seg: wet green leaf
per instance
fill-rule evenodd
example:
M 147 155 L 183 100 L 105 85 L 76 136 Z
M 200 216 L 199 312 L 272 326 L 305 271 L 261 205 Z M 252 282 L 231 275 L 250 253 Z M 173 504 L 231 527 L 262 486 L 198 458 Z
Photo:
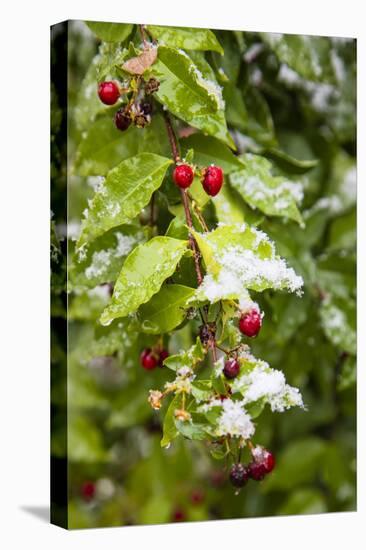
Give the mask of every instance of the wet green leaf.
M 160 187 L 168 167 L 172 162 L 171 160 L 152 153 L 142 153 L 122 162 L 108 173 L 106 179 L 95 194 L 82 225 L 81 234 L 78 243 L 79 248 L 112 228 L 131 221 L 149 201 L 153 192 Z
M 302 218 L 297 206 L 301 200 L 303 195 L 302 185 L 298 182 L 292 182 L 283 177 L 277 176 L 273 176 L 271 172 L 271 163 L 262 157 L 257 155 L 247 154 L 241 157 L 245 166 L 245 168 L 230 175 L 230 182 L 248 204 L 253 208 L 257 208 L 267 215 L 280 216 L 294 220 L 301 224 Z
M 101 40 L 108 42 L 123 42 L 131 33 L 133 28 L 133 24 L 114 23 L 87 21 L 86 23 L 93 33 Z
M 150 34 L 161 43 L 175 48 L 181 48 L 185 50 L 209 50 L 218 52 L 223 54 L 223 50 L 214 33 L 208 29 L 193 28 L 187 27 L 166 27 L 162 26 L 148 25 L 147 28 Z
M 116 279 L 121 269 L 123 262 L 126 257 L 136 245 L 146 240 L 146 234 L 139 226 L 133 226 L 123 225 L 111 230 L 94 240 L 88 247 L 85 254 L 79 256 L 75 254 L 69 270 L 69 290 L 75 288 L 91 288 L 104 283 L 113 283 Z
M 162 284 L 175 270 L 178 263 L 187 250 L 187 242 L 168 237 L 160 236 L 152 239 L 146 243 L 138 246 L 132 251 L 125 261 L 115 285 L 113 295 L 110 303 L 101 316 L 101 323 L 106 326 L 114 319 L 125 316 L 136 311 L 139 306 L 149 301 L 152 296 L 158 292 Z
M 160 81 L 160 87 L 154 96 L 176 116 L 194 127 L 199 129 L 208 134 L 214 136 L 231 147 L 235 147 L 227 129 L 222 103 L 221 90 L 215 82 L 204 79 L 191 59 L 181 51 L 161 45 L 158 51 L 158 60 L 151 69 L 150 74 Z
M 161 447 L 165 447 L 169 446 L 172 440 L 178 435 L 178 431 L 175 422 L 175 418 L 174 414 L 176 409 L 180 409 L 182 402 L 182 394 L 176 394 L 170 403 L 165 415 L 164 419 L 163 428 L 163 436 L 160 443 Z
M 141 306 L 137 314 L 141 329 L 144 332 L 152 334 L 160 334 L 171 331 L 180 324 L 186 318 L 187 300 L 194 294 L 195 289 L 175 284 L 168 284 L 162 286 L 159 292 L 153 296 L 149 302 Z
M 241 159 L 234 155 L 230 149 L 222 143 L 213 137 L 201 135 L 202 134 L 195 134 L 185 139 L 181 140 L 181 144 L 184 151 L 190 148 L 194 150 L 194 162 L 201 167 L 206 167 L 212 164 L 217 165 L 221 167 L 225 175 L 243 168 L 244 164 Z

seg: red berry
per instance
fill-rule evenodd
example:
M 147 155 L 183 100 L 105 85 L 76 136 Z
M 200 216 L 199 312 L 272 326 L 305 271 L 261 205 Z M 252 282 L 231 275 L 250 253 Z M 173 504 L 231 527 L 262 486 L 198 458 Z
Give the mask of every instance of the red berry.
M 95 485 L 94 483 L 90 481 L 85 481 L 87 482 L 84 482 L 81 488 L 81 493 L 84 500 L 88 501 L 92 500 L 95 494 Z
M 115 114 L 114 118 L 114 122 L 117 129 L 123 131 L 127 130 L 131 123 L 131 118 L 129 114 L 124 108 L 118 110 Z
M 267 473 L 265 466 L 263 463 L 256 462 L 254 461 L 249 464 L 248 468 L 249 472 L 249 476 L 253 479 L 257 481 L 259 481 L 263 479 Z
M 229 359 L 225 362 L 223 372 L 226 378 L 231 379 L 235 378 L 238 375 L 240 368 L 239 362 L 236 359 L 232 358 L 230 359 Z
M 104 104 L 109 105 L 114 105 L 117 101 L 120 96 L 119 86 L 113 81 L 106 81 L 100 83 L 98 87 L 98 95 L 100 99 Z
M 184 164 L 180 164 L 175 167 L 173 174 L 173 179 L 177 186 L 183 189 L 188 188 L 191 184 L 194 178 L 194 174 L 193 170 L 190 165 Z
M 249 467 L 250 477 L 256 480 L 260 480 L 264 478 L 266 474 L 270 473 L 274 469 L 275 465 L 275 459 L 273 454 L 269 451 L 261 446 L 257 446 L 252 450 L 253 460 Z
M 203 491 L 199 489 L 193 490 L 190 496 L 190 499 L 193 505 L 194 504 L 201 504 L 203 501 L 205 496 Z
M 154 353 L 152 352 L 151 348 L 145 348 L 147 349 L 143 350 L 140 356 L 140 362 L 142 367 L 147 370 L 151 370 L 155 368 L 158 364 L 158 359 Z
M 266 473 L 269 473 L 274 469 L 275 465 L 275 459 L 274 454 L 267 450 L 268 449 L 261 448 L 261 452 L 256 460 L 257 460 L 257 462 L 259 457 L 259 462 L 265 467 L 266 471 Z
M 249 478 L 249 473 L 247 467 L 240 463 L 238 463 L 233 465 L 230 471 L 230 480 L 232 485 L 239 488 L 244 486 L 247 482 Z
M 259 333 L 262 323 L 262 319 L 260 311 L 254 308 L 248 312 L 242 315 L 239 322 L 239 328 L 241 332 L 245 335 L 249 337 L 255 337 Z
M 207 194 L 211 196 L 216 196 L 219 192 L 222 186 L 223 182 L 223 173 L 222 169 L 218 166 L 210 166 L 205 169 L 203 176 L 202 184 Z
M 159 353 L 159 367 L 163 367 L 164 366 L 163 363 L 166 358 L 169 357 L 169 353 L 166 349 L 162 349 Z
M 172 517 L 172 521 L 180 522 L 181 521 L 185 521 L 186 517 L 184 510 L 177 508 L 173 513 Z

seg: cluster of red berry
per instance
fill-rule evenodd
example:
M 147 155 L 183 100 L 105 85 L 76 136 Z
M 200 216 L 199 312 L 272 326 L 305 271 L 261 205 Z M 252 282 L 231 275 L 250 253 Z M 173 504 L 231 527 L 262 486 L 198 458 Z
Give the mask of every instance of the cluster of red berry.
M 245 335 L 249 337 L 255 337 L 259 333 L 262 323 L 262 317 L 260 312 L 257 308 L 253 308 L 245 313 L 241 315 L 239 322 L 239 328 L 241 332 Z M 226 360 L 224 366 L 223 373 L 227 379 L 232 379 L 236 377 L 239 373 L 240 369 L 240 364 L 236 358 L 230 358 Z
M 152 107 L 152 103 L 144 99 L 136 102 L 134 96 L 131 101 L 121 107 L 114 115 L 114 121 L 116 128 L 122 131 L 127 130 L 132 123 L 139 128 L 143 128 L 151 122 Z M 110 106 L 115 105 L 123 93 L 127 93 L 131 90 L 129 88 L 123 89 L 118 82 L 112 81 L 104 81 L 99 84 L 98 89 L 98 95 L 100 100 L 105 104 Z M 140 92 L 144 95 L 149 95 L 155 92 L 159 86 L 157 79 L 151 79 L 147 82 L 143 81 Z
M 247 466 L 241 463 L 237 463 L 232 466 L 230 472 L 230 480 L 233 486 L 240 488 L 246 485 L 249 479 L 252 479 L 256 481 L 260 481 L 275 468 L 275 459 L 273 454 L 265 448 L 259 447 L 255 447 L 252 451 L 252 460 Z
M 201 181 L 204 189 L 209 196 L 216 196 L 221 189 L 223 182 L 223 172 L 221 167 L 212 165 L 203 170 L 201 174 Z M 173 179 L 177 186 L 183 189 L 188 188 L 192 183 L 195 175 L 194 170 L 189 164 L 183 164 L 185 163 L 176 165 L 173 174 Z

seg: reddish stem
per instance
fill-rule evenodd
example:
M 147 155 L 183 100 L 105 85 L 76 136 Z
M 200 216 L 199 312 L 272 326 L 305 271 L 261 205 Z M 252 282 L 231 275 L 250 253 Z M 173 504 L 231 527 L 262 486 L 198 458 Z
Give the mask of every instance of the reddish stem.
M 198 284 L 201 285 L 203 278 L 200 265 L 200 254 L 198 250 L 196 242 L 192 234 L 193 227 L 191 213 L 189 207 L 188 198 L 185 190 L 181 189 L 181 196 L 184 209 L 185 213 L 186 220 L 189 230 L 189 241 L 193 254 L 194 261 Z M 176 164 L 180 159 L 179 150 L 177 141 L 168 113 L 164 112 L 165 121 L 169 140 L 172 152 L 173 157 Z

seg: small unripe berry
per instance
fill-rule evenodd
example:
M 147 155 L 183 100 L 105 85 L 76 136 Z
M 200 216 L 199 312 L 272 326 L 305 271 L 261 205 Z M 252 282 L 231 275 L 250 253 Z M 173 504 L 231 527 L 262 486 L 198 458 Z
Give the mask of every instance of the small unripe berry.
M 129 114 L 124 107 L 123 109 L 120 109 L 115 113 L 114 120 L 116 128 L 122 131 L 123 131 L 127 130 L 131 123 L 131 118 Z
M 140 356 L 140 362 L 142 367 L 147 370 L 151 370 L 155 368 L 158 364 L 158 359 L 154 353 L 152 352 L 151 348 L 145 348 L 147 349 L 143 350 Z
M 162 349 L 159 353 L 159 367 L 163 367 L 164 366 L 163 363 L 166 358 L 169 357 L 169 353 L 166 349 Z
M 203 176 L 202 183 L 204 189 L 208 195 L 213 196 L 217 195 L 221 189 L 223 182 L 223 173 L 222 169 L 218 166 L 210 166 L 205 169 Z
M 231 379 L 235 378 L 238 374 L 240 369 L 240 365 L 238 361 L 236 359 L 232 358 L 230 359 L 229 359 L 225 362 L 223 372 L 226 378 Z
M 192 183 L 194 178 L 194 174 L 193 170 L 190 165 L 184 164 L 180 164 L 175 167 L 173 174 L 173 179 L 177 186 L 183 189 L 188 188 Z
M 249 478 L 249 473 L 247 467 L 240 463 L 238 463 L 233 465 L 230 471 L 230 481 L 233 486 L 239 488 L 244 486 L 247 482 Z
M 95 488 L 95 483 L 90 481 L 87 481 L 82 484 L 81 490 L 81 494 L 84 500 L 89 501 L 93 499 L 95 495 L 96 487 Z
M 241 316 L 239 323 L 239 328 L 241 332 L 245 335 L 249 337 L 255 337 L 259 333 L 262 323 L 262 319 L 261 314 L 259 310 L 254 308 L 249 311 Z
M 117 101 L 120 96 L 120 91 L 118 85 L 113 81 L 104 81 L 99 84 L 98 89 L 98 95 L 100 99 L 104 104 L 109 105 L 114 105 Z

